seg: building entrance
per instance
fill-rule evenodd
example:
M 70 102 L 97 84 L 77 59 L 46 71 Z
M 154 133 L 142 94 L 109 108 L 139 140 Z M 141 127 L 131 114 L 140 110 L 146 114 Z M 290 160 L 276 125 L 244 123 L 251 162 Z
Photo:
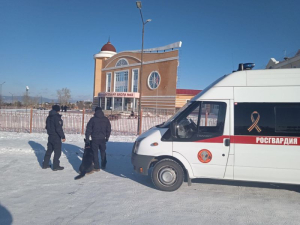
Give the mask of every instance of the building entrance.
M 114 98 L 114 108 L 112 108 L 116 111 L 123 111 L 122 102 L 122 98 Z
M 106 105 L 105 109 L 108 110 L 110 110 L 112 106 L 112 99 L 113 98 L 109 97 L 107 98 L 106 99 Z
M 104 104 L 105 101 L 105 105 L 104 109 L 106 110 L 123 111 L 136 111 L 137 107 L 137 103 L 139 98 L 139 93 L 133 92 L 106 92 L 102 93 L 97 94 L 101 100 L 100 100 L 99 104 L 102 105 Z

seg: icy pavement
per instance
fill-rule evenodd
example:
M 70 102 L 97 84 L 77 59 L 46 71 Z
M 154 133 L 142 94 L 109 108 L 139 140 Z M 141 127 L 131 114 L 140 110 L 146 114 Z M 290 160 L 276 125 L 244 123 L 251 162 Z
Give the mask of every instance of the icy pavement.
M 106 170 L 94 173 L 76 181 L 73 179 L 76 175 L 81 161 L 83 142 L 83 135 L 67 135 L 67 141 L 63 146 L 63 153 L 61 159 L 61 164 L 66 170 L 54 172 L 50 169 L 44 170 L 40 166 L 44 156 L 47 140 L 47 134 L 32 134 L 0 132 L 0 224 L 121 224 L 229 224 L 300 224 L 300 186 L 212 180 L 204 179 L 196 179 L 190 188 L 185 182 L 177 192 L 168 193 L 159 191 L 154 188 L 149 177 L 136 174 L 133 170 L 130 160 L 131 150 L 135 137 L 111 137 L 107 147 L 108 164 Z

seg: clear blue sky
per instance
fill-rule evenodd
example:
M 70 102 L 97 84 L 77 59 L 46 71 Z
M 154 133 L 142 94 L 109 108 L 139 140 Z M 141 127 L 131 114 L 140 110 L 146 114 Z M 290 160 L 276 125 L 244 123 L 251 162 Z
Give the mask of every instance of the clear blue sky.
M 141 32 L 142 27 L 140 15 L 134 0 L 0 0 L 0 83 L 6 82 L 2 88 L 2 95 L 9 95 L 9 91 L 15 95 L 23 95 L 26 86 L 30 87 L 30 95 L 56 98 L 56 90 L 66 87 L 71 90 L 72 98 L 85 100 L 92 99 L 94 69 L 94 62 L 93 55 L 99 52 L 102 46 L 107 42 L 109 37 L 118 52 L 126 50 L 137 50 L 141 48 Z M 186 1 L 182 0 L 142 0 L 144 19 L 153 19 L 145 28 L 145 48 L 150 48 L 162 46 L 179 41 L 183 42 L 180 52 L 180 59 L 178 88 L 202 89 L 221 76 L 237 69 L 238 63 L 245 62 L 254 62 L 257 69 L 263 69 L 271 57 L 281 59 L 286 55 L 293 56 L 300 47 L 300 25 L 299 0 L 252 0 L 207 1 L 197 0 Z

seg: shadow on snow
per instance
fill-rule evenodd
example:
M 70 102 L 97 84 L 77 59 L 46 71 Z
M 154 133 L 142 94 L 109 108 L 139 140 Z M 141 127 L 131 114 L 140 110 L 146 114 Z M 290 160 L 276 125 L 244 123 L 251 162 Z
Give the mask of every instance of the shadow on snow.
M 38 162 L 41 168 L 42 168 L 43 161 L 46 150 L 44 146 L 38 143 L 33 141 L 29 141 L 28 144 L 30 145 L 34 152 Z
M 5 207 L 0 204 L 0 224 L 3 225 L 11 225 L 13 221 L 13 218 L 11 214 Z
M 228 180 L 206 179 L 208 178 L 206 178 L 198 178 L 192 180 L 192 183 L 205 184 L 212 184 L 221 185 L 232 186 L 239 187 L 237 186 L 244 187 L 249 187 L 267 189 L 279 189 L 297 192 L 300 193 L 300 185 L 287 184 L 275 183 L 256 182 L 248 181 Z
M 64 153 L 69 162 L 72 166 L 75 171 L 78 172 L 80 164 L 81 164 L 81 160 L 78 156 L 82 157 L 83 151 L 83 149 L 75 145 L 67 144 L 63 143 L 62 146 L 62 153 Z M 40 166 L 42 169 L 42 166 L 46 150 L 44 146 L 39 143 L 33 141 L 29 141 L 28 143 L 34 151 L 35 155 Z M 51 156 L 50 162 L 51 164 L 51 159 L 53 159 L 54 151 Z M 65 165 L 60 165 L 63 166 Z
M 105 171 L 106 172 L 120 177 L 129 179 L 148 187 L 153 188 L 155 188 L 154 187 L 149 176 L 146 176 L 138 174 L 133 170 L 133 166 L 131 163 L 131 155 L 133 144 L 134 143 L 122 142 L 108 142 L 106 151 L 107 157 L 107 163 Z
M 83 148 L 79 147 L 78 146 L 65 143 L 63 143 L 62 146 L 62 151 L 65 155 L 69 162 L 72 166 L 75 172 L 76 170 L 77 174 L 79 172 L 79 168 L 81 163 L 81 159 L 83 154 Z M 85 143 L 81 144 L 84 145 L 84 144 Z
M 123 142 L 108 142 L 106 151 L 107 157 L 107 165 L 104 171 L 123 178 L 130 179 L 136 182 L 151 188 L 155 188 L 154 187 L 149 176 L 144 176 L 136 173 L 133 169 L 131 162 L 131 154 L 133 143 Z M 76 172 L 79 173 L 79 167 L 81 163 L 83 152 L 83 148 L 71 144 L 63 143 L 62 146 L 62 151 L 65 155 L 68 161 Z M 43 161 L 46 150 L 44 146 L 39 143 L 32 141 L 28 141 L 29 144 L 34 151 L 35 155 L 41 168 Z M 100 151 L 98 151 L 99 160 L 101 160 Z M 53 152 L 50 160 L 53 159 Z M 82 147 L 85 145 L 82 141 Z M 67 166 L 66 164 L 61 166 Z

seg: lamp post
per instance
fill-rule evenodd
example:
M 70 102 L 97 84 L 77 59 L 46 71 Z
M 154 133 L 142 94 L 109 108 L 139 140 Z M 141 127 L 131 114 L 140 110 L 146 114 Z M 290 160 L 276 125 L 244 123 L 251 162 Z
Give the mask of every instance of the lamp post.
M 2 105 L 2 85 L 6 82 L 4 82 L 0 84 L 0 109 Z
M 13 94 L 10 92 L 9 92 L 12 96 L 12 107 L 13 105 L 13 98 L 14 94 Z
M 28 92 L 29 88 L 30 87 L 26 86 L 26 113 L 27 113 L 28 99 Z
M 144 40 L 144 28 L 145 24 L 146 24 L 151 21 L 151 19 L 147 19 L 146 22 L 144 22 L 142 12 L 141 10 L 142 6 L 141 1 L 137 1 L 136 4 L 136 5 L 140 12 L 142 23 L 142 41 L 141 58 L 141 65 L 139 81 L 139 94 L 140 92 L 139 100 L 138 115 L 139 113 L 138 120 L 137 135 L 141 134 L 141 130 L 140 126 L 141 120 L 141 106 L 142 88 L 142 82 L 143 64 L 143 58 Z

